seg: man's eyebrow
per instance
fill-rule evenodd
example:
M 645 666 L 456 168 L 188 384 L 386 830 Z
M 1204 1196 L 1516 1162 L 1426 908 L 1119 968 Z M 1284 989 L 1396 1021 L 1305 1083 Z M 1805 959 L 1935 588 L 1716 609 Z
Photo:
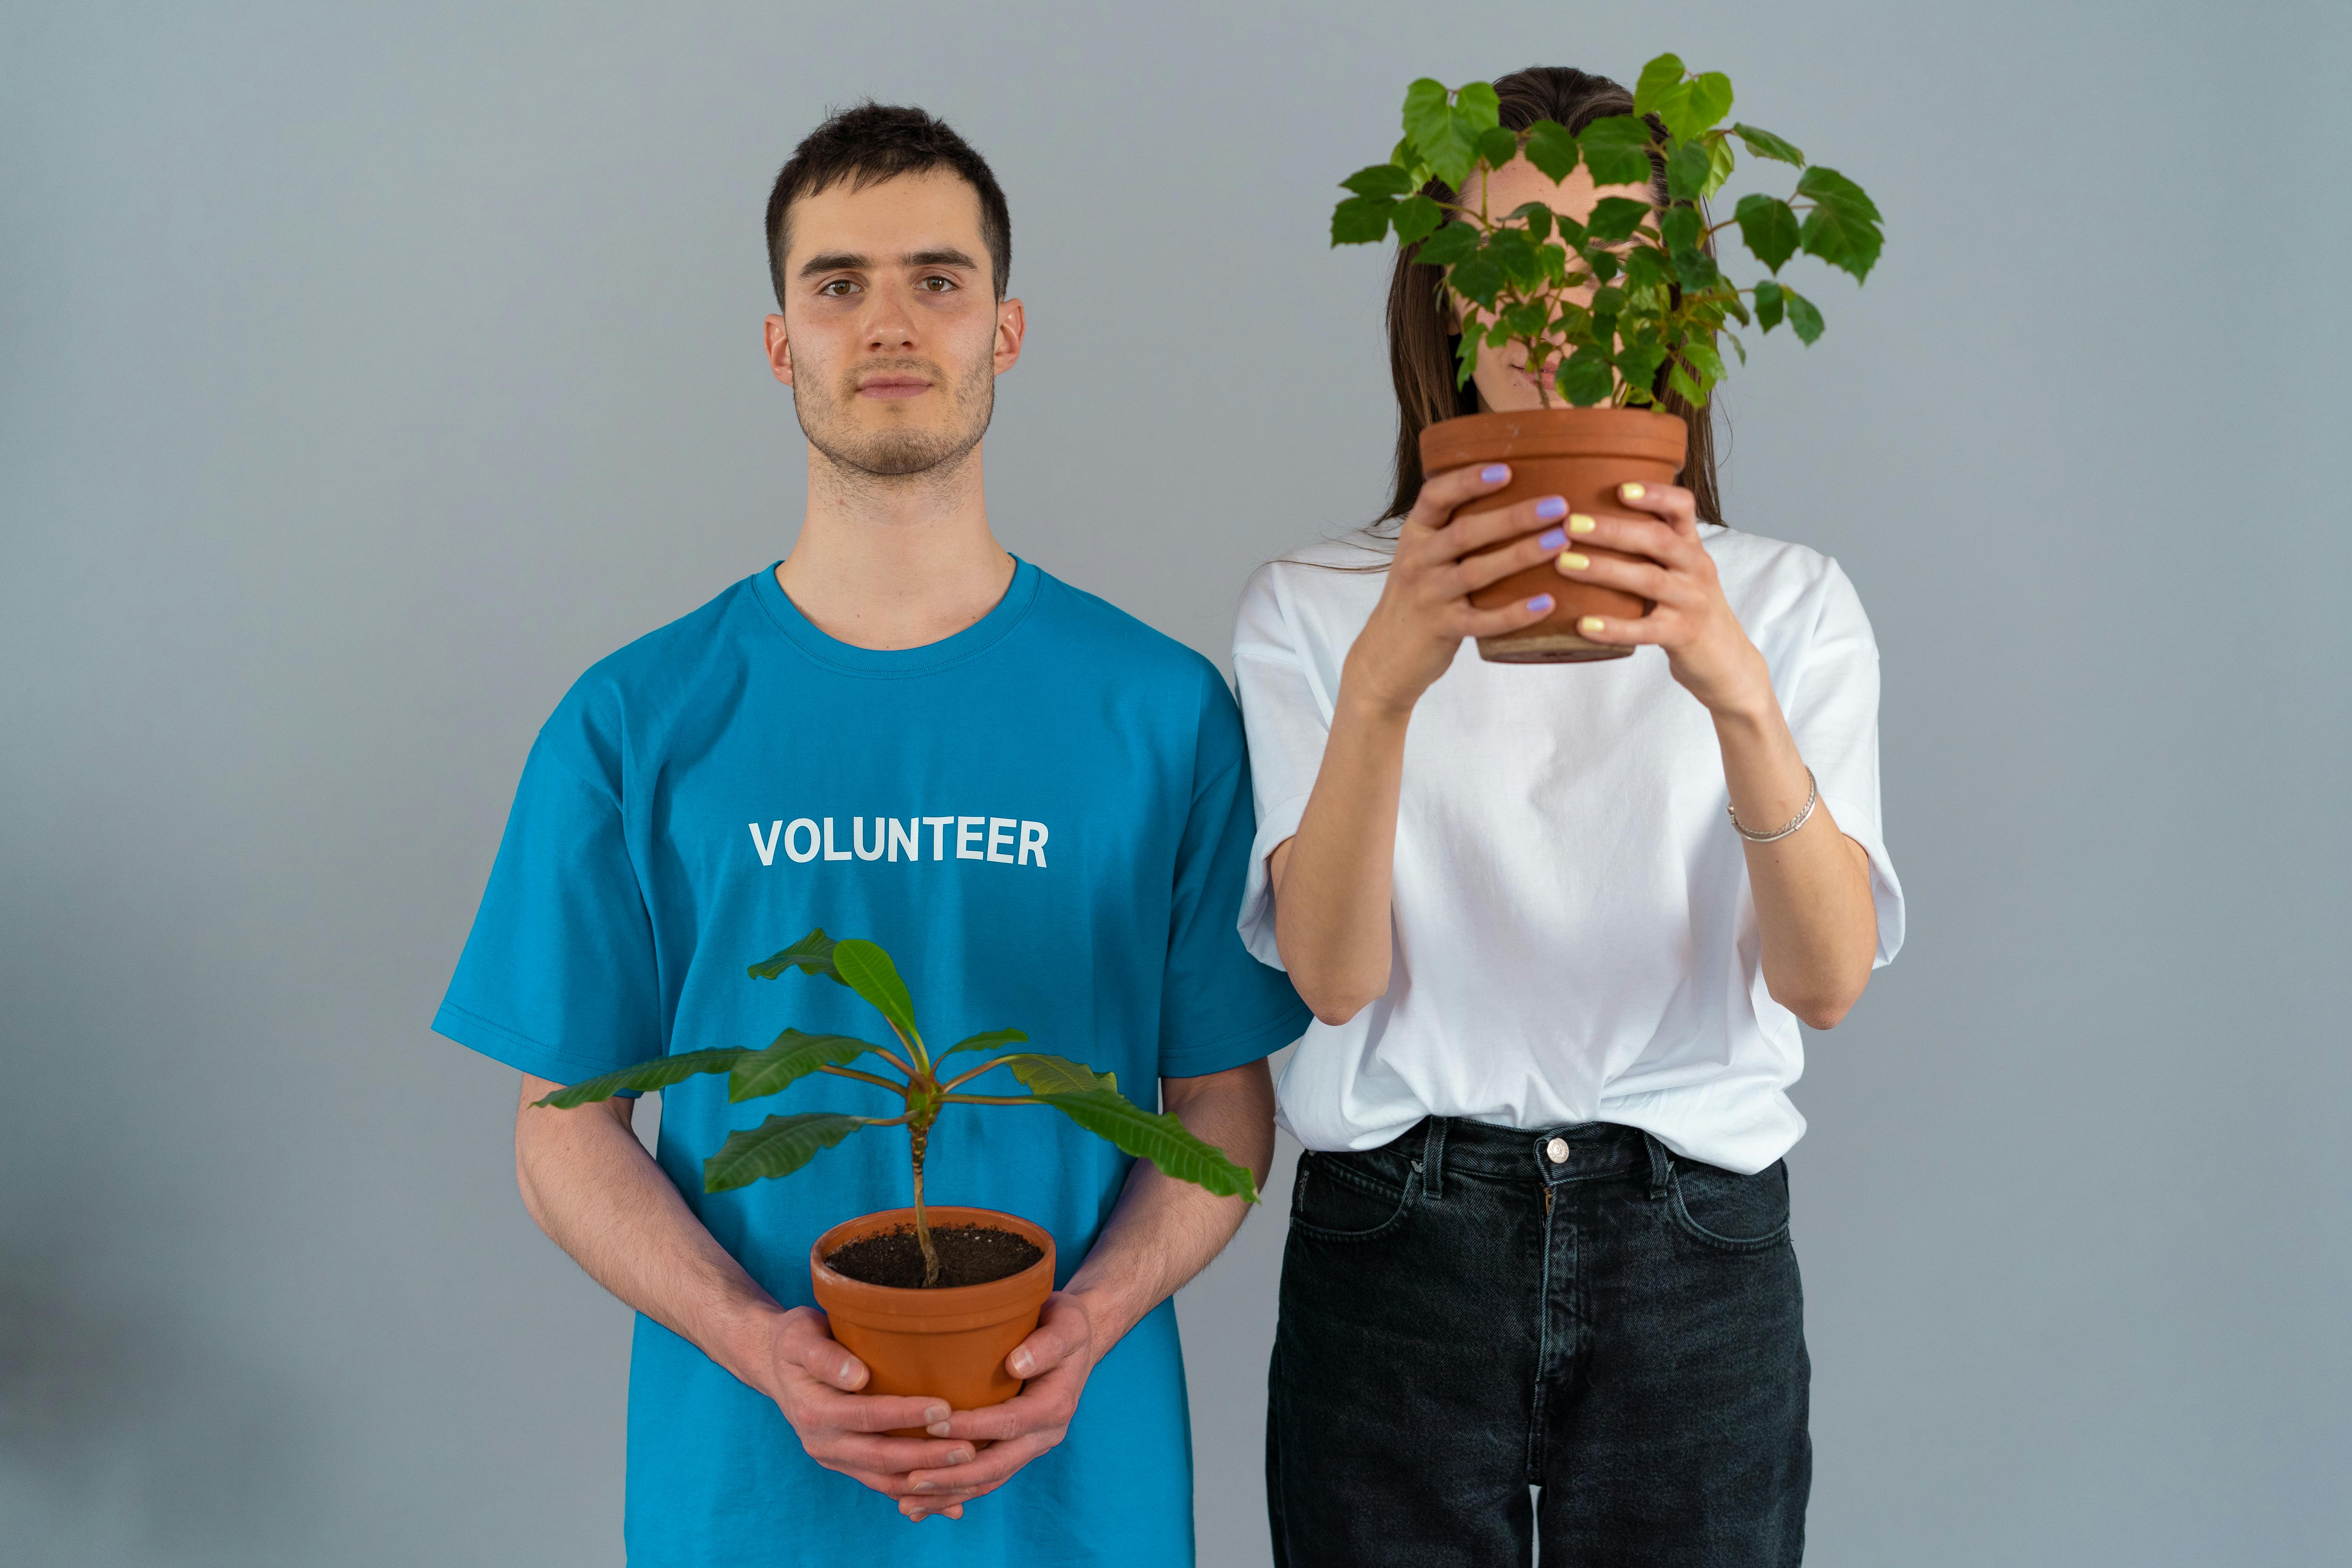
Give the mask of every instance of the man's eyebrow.
M 898 258 L 899 266 L 910 268 L 928 267 L 951 267 L 978 271 L 978 263 L 968 254 L 950 246 L 906 253 Z M 809 258 L 799 270 L 799 276 L 805 278 L 829 272 L 867 270 L 873 264 L 868 257 L 857 253 L 834 252 L 818 254 Z

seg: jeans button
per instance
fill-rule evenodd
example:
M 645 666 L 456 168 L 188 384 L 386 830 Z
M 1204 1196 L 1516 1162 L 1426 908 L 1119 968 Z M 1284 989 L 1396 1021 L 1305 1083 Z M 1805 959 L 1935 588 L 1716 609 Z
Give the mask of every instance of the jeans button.
M 1565 1163 L 1570 1155 L 1570 1148 L 1564 1139 L 1554 1137 L 1545 1145 L 1545 1152 L 1549 1161 L 1555 1164 Z

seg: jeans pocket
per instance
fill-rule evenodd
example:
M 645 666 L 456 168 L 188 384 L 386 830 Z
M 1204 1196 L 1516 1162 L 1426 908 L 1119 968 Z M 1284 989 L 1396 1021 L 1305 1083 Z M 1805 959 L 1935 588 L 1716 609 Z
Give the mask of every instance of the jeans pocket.
M 1403 1223 L 1418 1196 L 1421 1184 L 1420 1166 L 1412 1164 L 1401 1187 L 1357 1156 L 1308 1152 L 1301 1156 L 1295 1183 L 1291 1217 L 1293 1232 L 1321 1241 L 1363 1241 L 1387 1235 Z
M 1675 1158 L 1667 1202 L 1676 1226 L 1696 1240 L 1717 1249 L 1737 1252 L 1759 1252 L 1785 1242 L 1790 1231 L 1790 1200 L 1785 1161 L 1748 1176 L 1706 1163 Z

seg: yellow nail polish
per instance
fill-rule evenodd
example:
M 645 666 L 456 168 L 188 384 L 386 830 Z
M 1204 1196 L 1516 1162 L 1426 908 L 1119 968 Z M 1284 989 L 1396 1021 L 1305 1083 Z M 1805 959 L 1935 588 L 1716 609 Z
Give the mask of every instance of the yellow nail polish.
M 1621 494 L 1623 500 L 1635 500 L 1642 499 L 1646 494 L 1644 486 L 1639 483 L 1626 483 L 1621 486 Z
M 1587 557 L 1580 553 L 1563 551 L 1556 558 L 1556 568 L 1564 573 L 1580 571 L 1591 564 Z
M 1583 514 L 1571 514 L 1567 522 L 1568 531 L 1571 533 L 1589 533 L 1594 531 L 1596 523 L 1592 517 Z
M 1579 630 L 1588 635 L 1598 633 L 1603 629 L 1604 624 L 1602 618 L 1595 616 L 1585 616 L 1579 621 Z

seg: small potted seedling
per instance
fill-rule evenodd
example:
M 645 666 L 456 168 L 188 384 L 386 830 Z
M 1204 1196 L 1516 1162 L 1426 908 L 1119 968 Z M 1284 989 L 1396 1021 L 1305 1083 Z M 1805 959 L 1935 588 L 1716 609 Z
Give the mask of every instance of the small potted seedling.
M 898 1048 L 840 1035 L 811 1035 L 788 1026 L 766 1049 L 708 1049 L 654 1058 L 567 1088 L 535 1103 L 565 1110 L 626 1091 L 656 1091 L 697 1075 L 726 1073 L 734 1103 L 775 1095 L 811 1073 L 845 1078 L 887 1089 L 906 1103 L 903 1114 L 879 1118 L 825 1111 L 772 1114 L 758 1127 L 736 1131 L 704 1163 L 704 1191 L 716 1194 L 798 1171 L 820 1152 L 868 1128 L 905 1126 L 910 1137 L 912 1206 L 850 1218 L 824 1233 L 810 1254 L 814 1291 L 835 1338 L 870 1368 L 869 1394 L 940 1396 L 959 1410 L 999 1403 L 1020 1391 L 1003 1361 L 1034 1328 L 1055 1278 L 1054 1240 L 1045 1229 L 1018 1216 L 983 1209 L 927 1205 L 923 1167 L 931 1128 L 948 1105 L 1050 1107 L 1127 1152 L 1217 1194 L 1259 1201 L 1252 1173 L 1167 1114 L 1145 1110 L 1118 1092 L 1115 1076 L 1055 1055 L 1017 1049 L 1028 1037 L 1012 1027 L 974 1035 L 933 1054 L 918 1028 L 910 994 L 887 952 L 870 941 L 830 939 L 821 928 L 748 970 L 753 979 L 775 979 L 793 970 L 827 977 L 853 990 L 884 1016 Z M 1031 1092 L 1015 1096 L 971 1093 L 964 1086 L 1002 1066 Z M 849 1066 L 870 1056 L 899 1076 Z M 953 1071 L 946 1064 L 961 1055 L 978 1062 Z
M 1500 460 L 1512 464 L 1512 483 L 1478 502 L 1479 510 L 1557 493 L 1580 512 L 1609 510 L 1622 482 L 1674 483 L 1684 465 L 1688 430 L 1679 411 L 1704 408 L 1725 372 L 1723 342 L 1745 363 L 1746 346 L 1730 323 L 1768 333 L 1784 321 L 1808 345 L 1821 336 L 1824 321 L 1814 303 L 1779 279 L 1781 267 L 1801 252 L 1864 279 L 1881 253 L 1880 213 L 1860 186 L 1773 133 L 1727 119 L 1733 86 L 1722 72 L 1693 73 L 1669 53 L 1648 62 L 1633 93 L 1634 112 L 1597 119 L 1576 133 L 1548 119 L 1518 130 L 1502 129 L 1496 89 L 1477 81 L 1454 90 L 1425 78 L 1406 91 L 1402 138 L 1389 161 L 1350 175 L 1332 220 L 1332 244 L 1378 243 L 1392 231 L 1414 261 L 1439 268 L 1459 333 L 1457 387 L 1469 382 L 1482 352 L 1521 347 L 1543 405 L 1532 411 L 1481 413 L 1433 423 L 1419 437 L 1424 472 Z M 1574 632 L 1580 616 L 1638 617 L 1651 607 L 1636 596 L 1571 582 L 1545 566 L 1507 577 L 1472 596 L 1484 608 L 1553 593 L 1557 606 L 1542 623 L 1479 644 L 1487 659 L 1549 664 L 1622 657 L 1633 648 L 1592 643 Z M 1556 184 L 1583 167 L 1595 187 L 1639 187 L 1641 195 L 1603 194 L 1580 221 L 1538 200 L 1491 211 L 1486 176 L 1522 158 Z M 1747 193 L 1726 221 L 1711 221 L 1706 205 L 1735 169 L 1735 148 L 1800 169 L 1791 197 Z M 1742 287 L 1719 269 L 1713 239 L 1730 227 L 1769 276 Z

